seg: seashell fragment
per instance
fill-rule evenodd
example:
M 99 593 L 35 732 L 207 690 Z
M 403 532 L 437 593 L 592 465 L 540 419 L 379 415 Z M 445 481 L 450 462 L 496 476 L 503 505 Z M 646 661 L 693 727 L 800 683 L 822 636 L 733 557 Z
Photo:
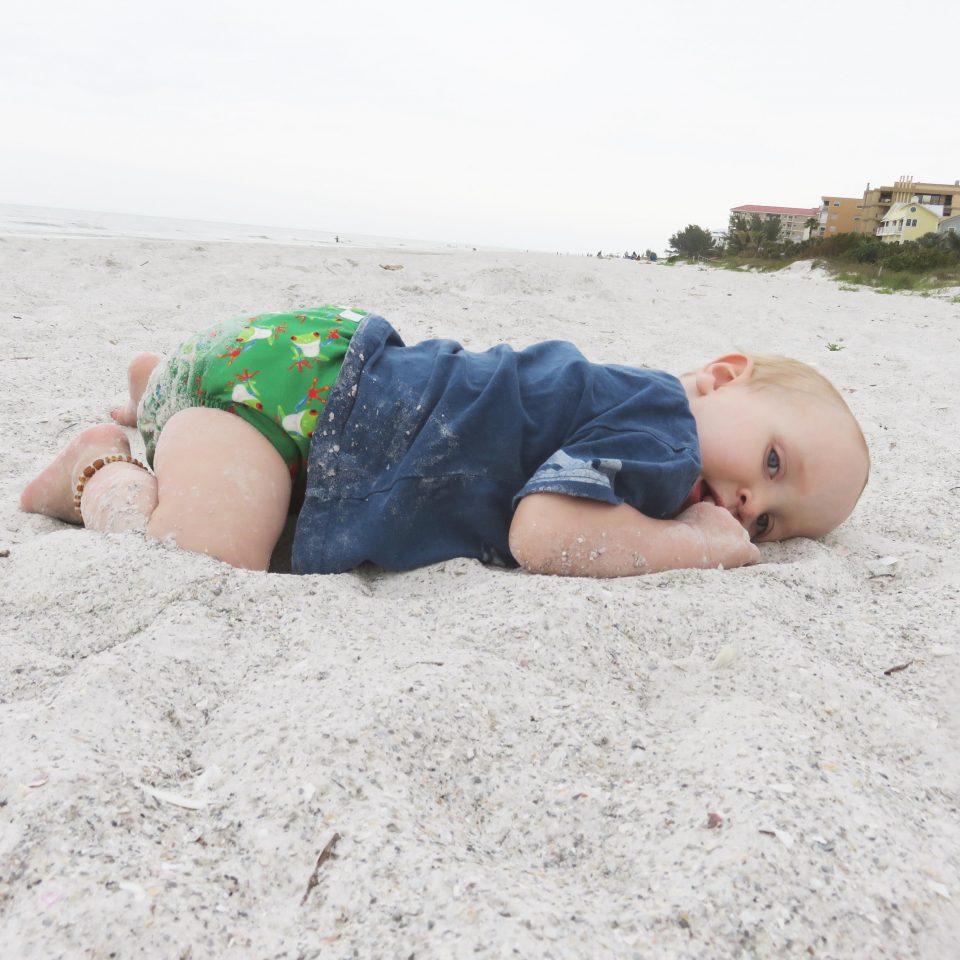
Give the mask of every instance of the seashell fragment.
M 713 661 L 710 667 L 711 670 L 718 670 L 730 666 L 737 659 L 737 650 L 732 646 L 725 646 L 720 649 Z
M 885 556 L 867 563 L 867 568 L 871 578 L 884 577 L 894 577 L 899 571 L 899 567 L 901 558 L 893 556 Z
M 769 786 L 775 792 L 782 795 L 789 795 L 795 793 L 795 789 L 791 784 L 785 783 L 770 783 Z
M 146 892 L 141 884 L 131 881 L 126 881 L 120 880 L 117 884 L 118 889 L 131 893 L 136 901 L 142 901 L 146 899 Z
M 783 830 L 779 830 L 775 828 L 765 828 L 758 831 L 762 834 L 775 837 L 781 841 L 789 850 L 794 844 L 793 836 L 788 832 Z
M 190 798 L 168 791 L 154 788 L 141 782 L 137 784 L 146 794 L 160 801 L 186 809 L 198 810 L 203 808 L 207 804 L 208 800 Z
M 778 830 L 774 829 L 774 835 L 789 849 L 795 844 L 792 836 L 789 832 L 782 830 Z

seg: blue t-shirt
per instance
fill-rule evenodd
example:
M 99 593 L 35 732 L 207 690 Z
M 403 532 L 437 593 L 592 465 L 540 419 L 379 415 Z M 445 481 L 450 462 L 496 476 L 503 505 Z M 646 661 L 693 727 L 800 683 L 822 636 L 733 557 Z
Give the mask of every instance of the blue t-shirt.
M 405 570 L 460 556 L 506 566 L 516 566 L 507 544 L 515 504 L 526 495 L 539 492 L 559 493 L 614 504 L 625 502 L 649 516 L 664 519 L 677 514 L 701 471 L 695 422 L 680 380 L 660 371 L 590 363 L 570 342 L 548 341 L 517 351 L 504 344 L 482 352 L 470 352 L 452 340 L 433 340 L 406 347 L 387 320 L 372 314 L 358 327 L 311 442 L 305 501 L 297 522 L 292 569 L 298 574 L 342 572 L 368 560 L 390 570 Z

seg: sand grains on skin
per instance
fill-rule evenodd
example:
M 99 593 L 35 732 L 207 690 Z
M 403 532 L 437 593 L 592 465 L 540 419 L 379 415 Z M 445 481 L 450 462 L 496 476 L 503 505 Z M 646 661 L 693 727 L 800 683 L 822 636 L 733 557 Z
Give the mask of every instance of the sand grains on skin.
M 24 488 L 19 499 L 19 507 L 26 512 L 39 513 L 69 522 L 79 522 L 75 507 L 74 496 L 81 472 L 98 458 L 113 454 L 129 454 L 130 446 L 124 433 L 117 425 L 101 424 L 83 430 L 32 480 Z

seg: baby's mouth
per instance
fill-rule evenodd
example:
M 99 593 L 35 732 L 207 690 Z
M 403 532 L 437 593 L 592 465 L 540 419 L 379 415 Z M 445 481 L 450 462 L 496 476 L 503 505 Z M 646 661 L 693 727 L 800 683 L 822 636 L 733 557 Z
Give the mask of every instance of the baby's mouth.
M 720 507 L 726 507 L 722 499 L 712 488 L 705 479 L 701 479 L 701 495 L 700 502 L 709 502 Z

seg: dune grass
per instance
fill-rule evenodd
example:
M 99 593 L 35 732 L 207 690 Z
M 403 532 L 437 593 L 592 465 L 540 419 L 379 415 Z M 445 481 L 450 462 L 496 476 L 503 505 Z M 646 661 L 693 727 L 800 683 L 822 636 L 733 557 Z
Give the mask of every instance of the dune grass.
M 915 292 L 925 296 L 929 296 L 941 289 L 960 285 L 960 269 L 941 268 L 921 273 L 880 269 L 874 264 L 844 264 L 842 269 L 829 264 L 823 264 L 841 285 L 841 289 L 871 288 L 880 293 Z
M 811 256 L 812 250 L 802 250 L 794 256 L 769 259 L 732 254 L 712 259 L 701 259 L 702 264 L 736 272 L 777 272 L 800 260 L 813 260 L 814 265 L 827 271 L 838 283 L 843 291 L 851 291 L 867 287 L 883 294 L 911 292 L 926 296 L 934 295 L 942 289 L 960 286 L 960 265 L 939 266 L 926 270 L 904 270 L 892 269 L 884 263 L 869 262 L 865 263 L 851 262 L 849 258 Z M 960 298 L 954 297 L 951 302 L 960 302 Z

